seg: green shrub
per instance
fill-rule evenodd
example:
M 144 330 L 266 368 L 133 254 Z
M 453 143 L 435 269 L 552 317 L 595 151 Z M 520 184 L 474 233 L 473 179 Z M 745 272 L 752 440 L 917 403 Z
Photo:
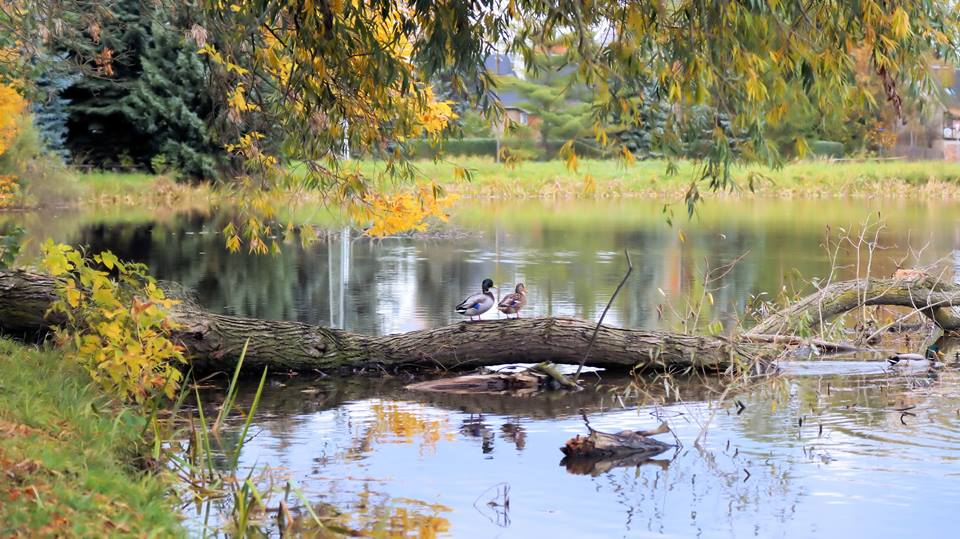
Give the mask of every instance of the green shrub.
M 568 141 L 564 140 L 552 140 L 548 142 L 548 148 L 545 152 L 539 139 L 521 136 L 507 136 L 500 140 L 499 149 L 507 149 L 515 155 L 520 155 L 527 159 L 539 158 L 544 159 L 556 159 L 560 148 Z M 443 146 L 443 154 L 447 156 L 465 156 L 496 157 L 498 146 L 496 138 L 465 138 L 447 140 Z M 432 145 L 427 140 L 416 140 L 408 143 L 407 148 L 410 157 L 416 159 L 431 159 L 436 157 L 441 149 Z M 575 146 L 577 154 L 582 157 L 600 158 L 606 157 L 608 152 L 598 148 L 592 141 L 588 142 L 578 140 Z

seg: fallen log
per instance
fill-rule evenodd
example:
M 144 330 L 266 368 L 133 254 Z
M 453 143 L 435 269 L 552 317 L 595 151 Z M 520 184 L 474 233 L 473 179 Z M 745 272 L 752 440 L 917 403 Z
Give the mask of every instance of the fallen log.
M 176 305 L 170 318 L 179 325 L 173 337 L 185 347 L 196 370 L 232 369 L 247 339 L 250 343 L 243 368 L 258 371 L 268 364 L 273 370 L 324 371 L 412 368 L 450 370 L 518 362 L 578 364 L 590 349 L 589 365 L 613 369 L 685 369 L 722 371 L 732 366 L 747 368 L 774 356 L 771 344 L 753 343 L 767 335 L 795 333 L 850 310 L 866 305 L 893 305 L 913 308 L 928 316 L 947 332 L 960 330 L 960 315 L 952 307 L 960 304 L 960 287 L 927 277 L 912 279 L 883 279 L 837 282 L 762 320 L 739 339 L 681 334 L 663 331 L 615 328 L 573 318 L 553 317 L 461 322 L 430 329 L 377 337 L 297 322 L 264 320 L 209 313 L 188 302 Z M 42 332 L 61 321 L 46 314 L 56 298 L 56 280 L 50 276 L 22 270 L 0 272 L 0 330 L 8 332 Z M 596 340 L 591 350 L 590 343 L 596 329 Z M 508 342 L 511 346 L 493 346 Z
M 206 312 L 188 302 L 177 304 L 171 313 L 171 319 L 178 324 L 173 337 L 186 348 L 195 370 L 231 369 L 248 339 L 249 345 L 243 367 L 257 372 L 268 364 L 273 370 L 328 371 L 373 369 L 424 368 L 450 370 L 508 363 L 531 362 L 579 363 L 584 356 L 596 327 L 595 322 L 559 317 L 461 322 L 435 328 L 377 337 L 296 322 L 253 319 Z M 742 343 L 720 336 L 701 336 L 600 326 L 588 365 L 616 369 L 673 369 L 726 370 L 731 364 L 749 366 L 761 359 L 764 348 L 753 343 Z M 51 303 L 56 300 L 56 281 L 48 275 L 19 270 L 0 272 L 0 329 L 9 332 L 35 332 L 47 329 L 60 321 L 46 316 Z
M 820 324 L 846 312 L 864 306 L 882 305 L 906 307 L 914 309 L 929 317 L 946 332 L 960 330 L 960 314 L 952 307 L 960 305 L 960 286 L 945 282 L 929 276 L 921 275 L 914 278 L 869 279 L 837 282 L 823 288 L 782 310 L 769 316 L 748 331 L 745 336 L 754 336 L 776 334 L 795 334 L 804 329 L 821 330 Z

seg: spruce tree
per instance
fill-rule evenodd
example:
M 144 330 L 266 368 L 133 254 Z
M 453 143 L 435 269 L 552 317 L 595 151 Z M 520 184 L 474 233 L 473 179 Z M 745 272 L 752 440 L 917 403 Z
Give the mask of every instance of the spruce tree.
M 194 44 L 184 37 L 186 32 L 174 8 L 153 5 L 136 0 L 119 0 L 112 8 L 113 15 L 103 33 L 102 50 L 113 50 L 113 60 L 100 68 L 99 74 L 85 76 L 63 94 L 71 100 L 67 144 L 76 160 L 99 166 L 132 165 L 145 170 L 160 162 L 189 178 L 211 178 L 223 156 L 222 146 L 213 141 L 207 125 L 207 119 L 213 115 L 214 103 L 207 89 L 207 70 Z

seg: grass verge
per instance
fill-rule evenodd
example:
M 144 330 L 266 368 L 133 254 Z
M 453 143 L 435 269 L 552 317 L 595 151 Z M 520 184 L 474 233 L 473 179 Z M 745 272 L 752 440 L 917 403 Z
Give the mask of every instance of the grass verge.
M 469 197 L 514 198 L 579 196 L 681 196 L 698 176 L 699 167 L 695 162 L 679 161 L 676 174 L 669 174 L 666 162 L 661 160 L 639 161 L 631 165 L 615 160 L 580 160 L 576 171 L 569 170 L 563 161 L 523 162 L 510 167 L 487 158 L 470 157 L 452 157 L 445 162 L 417 161 L 415 165 L 423 178 L 434 181 L 446 187 L 447 191 Z M 871 161 L 859 162 L 799 161 L 774 169 L 758 166 L 735 166 L 731 174 L 743 192 L 747 192 L 752 179 L 756 195 L 771 197 L 877 196 L 924 197 L 930 196 L 960 198 L 960 163 L 940 161 Z M 353 166 L 369 174 L 383 170 L 383 162 L 358 160 Z M 457 179 L 454 171 L 457 165 L 471 172 L 472 180 Z M 700 189 L 707 192 L 707 187 L 703 184 Z
M 118 536 L 166 537 L 183 535 L 168 482 L 158 476 L 137 470 L 132 463 L 138 454 L 145 418 L 104 398 L 94 387 L 86 374 L 68 364 L 54 351 L 38 350 L 0 337 L 0 537 L 95 537 Z

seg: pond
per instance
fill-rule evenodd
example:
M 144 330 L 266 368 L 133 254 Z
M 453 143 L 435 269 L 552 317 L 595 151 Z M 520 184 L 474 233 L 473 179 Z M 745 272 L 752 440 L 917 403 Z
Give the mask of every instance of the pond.
M 955 369 L 906 375 L 884 371 L 882 363 L 850 360 L 793 363 L 778 378 L 740 390 L 717 403 L 722 390 L 717 380 L 633 380 L 614 374 L 591 375 L 588 391 L 530 396 L 444 396 L 406 391 L 407 379 L 357 377 L 344 379 L 272 374 L 241 457 L 241 465 L 278 467 L 313 504 L 344 513 L 344 526 L 373 535 L 485 537 L 563 536 L 802 537 L 813 535 L 943 535 L 960 495 L 960 377 Z M 225 252 L 218 215 L 146 212 L 0 216 L 0 227 L 23 227 L 21 262 L 31 260 L 41 239 L 50 237 L 147 263 L 158 278 L 182 284 L 208 310 L 245 316 L 306 321 L 374 335 L 438 326 L 461 318 L 452 307 L 490 276 L 504 293 L 517 282 L 526 283 L 530 301 L 523 316 L 567 315 L 596 320 L 625 271 L 624 249 L 629 249 L 636 270 L 606 317 L 609 324 L 640 328 L 683 329 L 683 319 L 703 331 L 726 332 L 738 325 L 749 303 L 809 290 L 808 279 L 862 275 L 890 275 L 901 264 L 953 260 L 960 241 L 960 205 L 868 200 L 714 200 L 690 221 L 678 207 L 669 227 L 660 201 L 466 201 L 454 211 L 451 224 L 435 234 L 371 241 L 338 226 L 310 244 L 288 243 L 276 257 Z M 599 430 L 647 429 L 667 420 L 681 445 L 640 466 L 595 470 L 562 467 L 559 447 L 573 435 L 586 433 L 581 410 Z M 865 249 L 828 250 L 829 240 L 845 232 L 857 237 L 866 222 L 880 244 L 870 258 Z M 703 272 L 735 262 L 720 280 L 704 288 Z M 249 408 L 255 384 L 247 380 L 238 401 Z M 209 408 L 224 397 L 215 387 L 201 395 Z M 191 529 L 198 530 L 203 517 L 187 509 Z M 224 439 L 240 435 L 238 421 L 229 423 Z M 702 302 L 694 321 L 685 306 Z M 706 438 L 694 443 L 707 423 Z

